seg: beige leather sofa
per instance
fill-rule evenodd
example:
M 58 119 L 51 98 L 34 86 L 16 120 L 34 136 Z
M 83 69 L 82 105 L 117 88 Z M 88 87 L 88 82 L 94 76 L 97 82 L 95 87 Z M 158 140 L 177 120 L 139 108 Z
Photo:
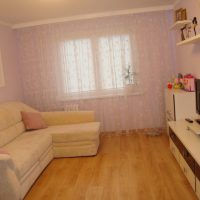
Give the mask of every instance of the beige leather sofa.
M 26 132 L 21 116 L 21 111 L 33 112 L 37 112 L 36 110 L 22 103 L 16 102 L 10 102 L 8 103 L 0 104 L 0 147 L 9 154 L 0 154 L 0 200 L 16 200 L 23 199 L 26 194 L 36 179 L 53 158 L 64 157 L 87 156 L 96 155 L 99 144 L 99 131 L 100 123 L 95 121 L 94 112 L 90 111 L 64 112 L 41 112 L 43 118 L 47 124 L 48 128 L 35 131 Z

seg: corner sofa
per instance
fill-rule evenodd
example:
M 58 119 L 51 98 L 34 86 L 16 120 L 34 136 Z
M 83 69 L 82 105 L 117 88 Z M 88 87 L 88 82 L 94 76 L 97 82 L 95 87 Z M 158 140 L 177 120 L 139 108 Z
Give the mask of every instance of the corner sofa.
M 54 158 L 65 157 L 88 156 L 96 155 L 99 144 L 99 133 L 100 123 L 95 121 L 94 112 L 90 111 L 64 112 L 41 112 L 42 117 L 48 126 L 49 128 L 32 131 L 26 131 L 21 115 L 21 111 L 30 112 L 38 112 L 38 111 L 20 102 L 7 102 L 9 103 L 0 104 L 0 148 L 4 150 L 0 154 L 0 200 L 22 200 L 30 188 L 40 174 L 50 162 Z

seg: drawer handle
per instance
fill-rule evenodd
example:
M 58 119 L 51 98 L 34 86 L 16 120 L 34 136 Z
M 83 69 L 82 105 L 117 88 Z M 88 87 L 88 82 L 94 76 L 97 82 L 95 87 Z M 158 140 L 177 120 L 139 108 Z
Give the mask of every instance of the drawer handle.
M 183 168 L 183 172 L 186 174 L 187 174 L 187 170 L 184 166 Z

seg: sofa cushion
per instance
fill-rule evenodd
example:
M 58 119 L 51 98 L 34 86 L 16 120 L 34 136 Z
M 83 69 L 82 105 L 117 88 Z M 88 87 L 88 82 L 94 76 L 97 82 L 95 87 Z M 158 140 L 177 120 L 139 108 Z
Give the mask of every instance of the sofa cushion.
M 26 132 L 18 137 L 12 142 L 5 146 L 4 147 L 5 150 L 9 153 L 12 158 L 15 165 L 16 166 L 17 174 L 18 174 L 21 179 L 28 171 L 39 159 L 47 149 L 51 146 L 52 146 L 52 139 L 51 135 L 45 134 L 36 134 L 28 132 L 29 133 Z
M 37 111 L 28 106 L 22 103 L 18 102 L 7 102 L 9 103 L 0 104 L 0 130 L 3 130 L 12 126 L 22 121 L 21 111 L 31 112 L 35 112 Z
M 25 131 L 25 128 L 23 124 L 21 115 L 21 111 L 34 112 L 36 112 L 37 111 L 28 106 L 22 103 L 18 102 L 10 102 L 6 103 L 0 104 L 0 147 L 9 143 L 10 142 Z
M 86 141 L 97 140 L 99 136 L 99 132 L 100 124 L 99 122 L 89 122 L 91 123 L 74 124 L 68 125 L 50 126 L 46 129 L 39 130 L 35 131 L 32 132 L 37 133 L 49 134 L 52 135 L 53 141 L 53 143 L 63 143 L 67 142 Z
M 0 154 L 5 154 L 9 155 L 9 153 L 2 148 L 0 148 Z
M 26 130 L 35 130 L 40 129 L 47 128 L 47 126 L 42 117 L 40 113 L 38 112 L 39 113 L 35 112 L 22 112 L 24 111 L 21 112 L 22 118 L 22 119 L 26 128 Z

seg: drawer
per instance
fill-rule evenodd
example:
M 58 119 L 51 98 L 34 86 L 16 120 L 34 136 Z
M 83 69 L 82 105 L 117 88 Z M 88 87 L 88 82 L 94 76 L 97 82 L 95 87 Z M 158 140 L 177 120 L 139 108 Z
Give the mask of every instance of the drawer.
M 185 148 L 181 141 L 179 139 L 170 128 L 169 131 L 170 137 L 179 150 L 180 152 L 184 152 L 183 151 Z
M 183 149 L 181 153 L 183 157 L 187 163 L 189 167 L 190 167 L 194 174 L 195 174 L 195 161 L 193 157 L 191 155 L 185 147 L 184 151 Z
M 170 137 L 178 149 L 185 160 L 193 172 L 194 174 L 195 172 L 195 161 L 191 155 L 188 151 L 184 146 L 177 136 L 174 133 L 170 128 L 169 133 L 170 131 Z
M 200 182 L 197 178 L 196 180 L 196 194 L 200 200 Z
M 170 149 L 171 151 L 178 163 L 180 163 L 180 153 L 178 149 L 172 140 L 170 138 L 169 142 L 170 140 Z
M 190 167 L 182 156 L 180 156 L 180 166 L 184 174 L 188 180 L 192 187 L 195 192 L 195 175 L 191 169 Z

